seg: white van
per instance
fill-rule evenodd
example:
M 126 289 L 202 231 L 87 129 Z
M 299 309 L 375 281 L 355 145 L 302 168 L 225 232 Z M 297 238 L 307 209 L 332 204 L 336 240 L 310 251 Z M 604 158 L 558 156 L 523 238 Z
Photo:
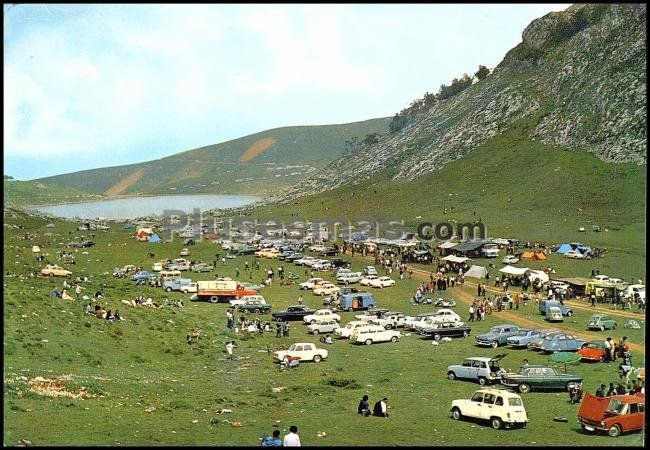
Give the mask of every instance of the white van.
M 166 280 L 170 280 L 174 279 L 181 278 L 182 274 L 181 271 L 177 270 L 162 270 L 159 272 L 160 278 Z
M 234 299 L 229 301 L 230 305 L 235 307 L 245 303 L 249 301 L 255 302 L 259 302 L 263 304 L 267 304 L 266 300 L 265 299 L 262 295 L 245 295 L 238 299 Z
M 351 333 L 350 340 L 355 343 L 361 343 L 367 345 L 379 342 L 397 342 L 401 336 L 401 332 L 393 329 L 388 330 L 381 326 L 377 325 L 370 325 L 368 326 L 358 327 Z

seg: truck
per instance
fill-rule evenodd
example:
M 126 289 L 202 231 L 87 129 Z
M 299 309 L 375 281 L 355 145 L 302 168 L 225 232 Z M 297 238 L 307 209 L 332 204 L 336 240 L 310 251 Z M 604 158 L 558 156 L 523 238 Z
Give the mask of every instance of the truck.
M 196 300 L 204 301 L 208 301 L 212 303 L 227 303 L 231 300 L 240 298 L 246 295 L 255 295 L 259 294 L 256 290 L 247 288 L 239 282 L 235 280 L 209 280 L 207 281 L 198 281 L 197 284 Z
M 163 284 L 163 289 L 168 292 L 175 291 L 179 291 L 184 293 L 197 292 L 197 283 L 188 278 L 176 278 L 174 279 L 166 280 Z
M 376 301 L 374 297 L 371 293 L 365 292 L 358 292 L 356 293 L 344 294 L 340 296 L 339 300 L 339 304 L 338 308 L 342 310 L 352 311 L 359 310 L 365 310 L 376 307 Z

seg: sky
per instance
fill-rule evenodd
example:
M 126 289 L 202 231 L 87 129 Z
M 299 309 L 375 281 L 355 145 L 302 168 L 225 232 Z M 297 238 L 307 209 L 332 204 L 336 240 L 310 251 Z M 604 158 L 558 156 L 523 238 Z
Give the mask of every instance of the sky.
M 565 10 L 570 4 L 326 4 L 317 5 L 263 4 L 77 4 L 4 4 L 4 174 L 25 180 L 88 169 L 148 161 L 198 147 L 219 143 L 277 127 L 345 123 L 393 115 L 427 92 L 436 93 L 441 84 L 449 84 L 453 78 L 475 73 L 481 64 L 493 69 L 509 50 L 521 42 L 522 31 L 533 20 L 552 11 Z

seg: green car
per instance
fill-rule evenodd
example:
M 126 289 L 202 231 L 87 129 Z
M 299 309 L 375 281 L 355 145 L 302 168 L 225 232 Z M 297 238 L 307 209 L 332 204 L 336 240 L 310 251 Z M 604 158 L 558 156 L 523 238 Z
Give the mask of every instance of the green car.
M 616 329 L 617 324 L 615 320 L 611 319 L 608 315 L 602 314 L 594 314 L 588 321 L 587 329 L 591 330 L 596 329 L 603 331 L 606 329 Z
M 572 385 L 576 385 L 582 382 L 582 377 L 577 375 L 567 374 L 558 372 L 552 367 L 540 365 L 530 365 L 527 367 L 522 367 L 518 373 L 507 373 L 501 377 L 501 385 L 511 388 L 515 388 L 522 393 L 527 393 L 533 390 L 552 390 L 557 389 L 568 390 Z

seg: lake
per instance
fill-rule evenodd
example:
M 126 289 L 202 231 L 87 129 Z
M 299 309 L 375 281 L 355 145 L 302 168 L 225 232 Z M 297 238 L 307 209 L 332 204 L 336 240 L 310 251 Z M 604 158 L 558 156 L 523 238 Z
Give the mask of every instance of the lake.
M 153 216 L 162 216 L 164 211 L 176 210 L 190 213 L 196 208 L 202 211 L 213 209 L 235 208 L 248 205 L 260 200 L 259 197 L 244 195 L 227 195 L 206 194 L 202 195 L 180 195 L 164 196 L 134 197 L 88 202 L 40 206 L 35 206 L 30 209 L 50 215 L 70 219 L 78 218 L 83 219 L 92 219 L 100 217 L 110 220 L 133 219 L 138 217 Z M 170 212 L 170 214 L 182 214 L 178 212 Z

